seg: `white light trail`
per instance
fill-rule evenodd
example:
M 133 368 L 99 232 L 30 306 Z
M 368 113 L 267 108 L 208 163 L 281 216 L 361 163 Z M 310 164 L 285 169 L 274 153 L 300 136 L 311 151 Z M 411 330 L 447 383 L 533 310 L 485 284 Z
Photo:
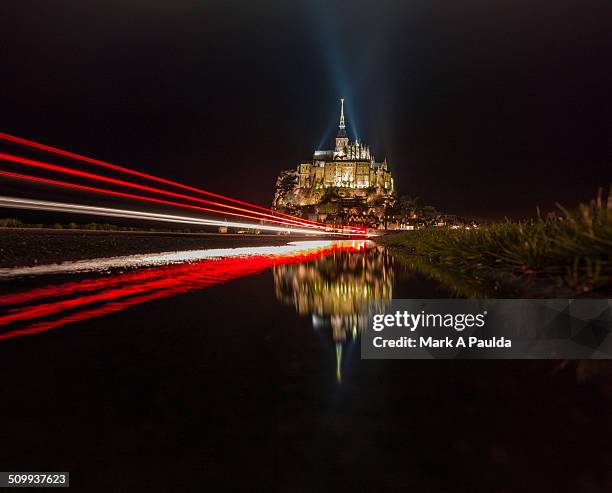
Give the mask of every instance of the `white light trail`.
M 204 219 L 194 217 L 145 212 L 66 203 L 17 198 L 4 196 L 0 196 L 0 207 L 50 211 L 123 218 L 208 226 L 219 226 L 279 232 L 318 235 L 354 236 L 354 233 L 345 233 L 315 229 L 299 228 L 220 220 Z

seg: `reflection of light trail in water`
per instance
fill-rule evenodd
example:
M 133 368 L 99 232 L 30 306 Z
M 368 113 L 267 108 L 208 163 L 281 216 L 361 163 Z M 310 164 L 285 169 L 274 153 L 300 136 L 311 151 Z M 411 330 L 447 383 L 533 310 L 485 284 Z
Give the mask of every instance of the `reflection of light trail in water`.
M 9 309 L 0 316 L 0 327 L 22 322 L 36 321 L 26 326 L 0 333 L 0 339 L 4 339 L 41 332 L 70 323 L 84 320 L 119 311 L 131 306 L 223 283 L 235 279 L 258 273 L 276 265 L 299 262 L 306 262 L 339 250 L 352 251 L 361 248 L 361 242 L 346 241 L 315 246 L 310 241 L 304 245 L 294 244 L 289 252 L 283 247 L 266 247 L 274 253 L 227 257 L 216 260 L 203 260 L 193 264 L 172 265 L 121 274 L 101 279 L 77 281 L 0 297 L 0 303 Z M 36 305 L 26 305 L 35 301 Z M 38 320 L 46 317 L 51 319 Z
M 0 269 L 0 277 L 10 277 L 53 274 L 66 274 L 97 271 L 101 272 L 114 268 L 148 267 L 213 259 L 235 257 L 243 257 L 257 255 L 289 255 L 308 250 L 312 251 L 331 247 L 334 243 L 330 241 L 303 241 L 292 242 L 284 246 L 262 247 L 246 247 L 219 249 L 199 250 L 95 259 L 29 267 Z M 34 301 L 42 298 L 64 296 L 114 286 L 133 279 L 141 281 L 156 278 L 157 270 L 142 270 L 127 273 L 121 276 L 73 282 L 33 289 L 24 293 L 0 295 L 0 306 L 20 304 Z M 356 241 L 342 241 L 334 244 L 339 248 L 351 247 L 356 249 L 360 248 L 362 242 Z
M 69 274 L 82 272 L 101 271 L 119 268 L 126 268 L 147 267 L 172 264 L 227 257 L 243 257 L 257 255 L 290 255 L 308 249 L 314 249 L 328 247 L 335 243 L 331 241 L 298 241 L 282 246 L 260 247 L 247 247 L 194 250 L 153 254 L 134 255 L 87 260 L 64 262 L 60 264 L 37 265 L 28 267 L 6 268 L 0 269 L 0 278 L 7 278 L 36 275 L 61 274 Z M 364 242 L 354 241 L 338 242 L 339 245 L 358 245 Z M 0 296 L 0 305 L 2 305 L 3 296 Z

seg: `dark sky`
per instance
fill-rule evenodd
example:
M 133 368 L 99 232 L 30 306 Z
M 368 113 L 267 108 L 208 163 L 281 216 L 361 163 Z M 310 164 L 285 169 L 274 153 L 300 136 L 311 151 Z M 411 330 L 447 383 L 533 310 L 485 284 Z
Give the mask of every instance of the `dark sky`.
M 445 211 L 484 218 L 525 215 L 559 201 L 569 205 L 594 196 L 598 186 L 608 187 L 612 178 L 612 2 L 605 0 L 351 1 L 303 1 L 99 0 L 3 0 L 0 6 L 2 25 L 0 97 L 1 105 L 0 130 L 184 181 L 210 190 L 269 205 L 277 173 L 309 158 L 325 137 L 329 146 L 337 125 L 338 97 L 346 97 L 349 131 L 371 145 L 378 158 L 388 157 L 400 194 L 417 195 Z

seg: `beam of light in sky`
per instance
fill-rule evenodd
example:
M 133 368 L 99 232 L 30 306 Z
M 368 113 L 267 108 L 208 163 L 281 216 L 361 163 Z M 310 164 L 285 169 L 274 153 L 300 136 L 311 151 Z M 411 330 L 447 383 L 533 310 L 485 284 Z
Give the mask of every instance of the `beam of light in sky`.
M 188 224 L 206 226 L 221 226 L 248 229 L 315 235 L 336 235 L 349 236 L 353 234 L 334 231 L 322 231 L 317 229 L 295 228 L 290 225 L 284 226 L 263 225 L 258 223 L 251 223 L 195 218 L 195 217 L 172 215 L 120 209 L 55 202 L 0 196 L 0 207 L 63 212 L 111 217 L 115 217 L 171 223 Z
M 0 132 L 0 140 L 2 140 L 31 148 L 66 157 L 75 160 L 129 174 L 168 185 L 180 188 L 219 199 L 260 210 L 280 216 L 295 220 L 325 227 L 324 224 L 308 220 L 304 220 L 291 215 L 276 211 L 257 205 L 235 199 L 222 195 L 210 192 L 194 187 L 124 167 L 81 155 L 68 151 L 11 135 Z

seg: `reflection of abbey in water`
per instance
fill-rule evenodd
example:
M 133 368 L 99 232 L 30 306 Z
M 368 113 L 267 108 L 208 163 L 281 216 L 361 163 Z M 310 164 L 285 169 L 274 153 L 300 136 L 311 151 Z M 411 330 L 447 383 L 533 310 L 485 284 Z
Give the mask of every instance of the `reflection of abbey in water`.
M 276 298 L 283 303 L 295 306 L 297 312 L 301 315 L 311 314 L 315 327 L 331 326 L 333 339 L 337 341 L 345 341 L 348 333 L 354 337 L 367 325 L 369 313 L 375 309 L 382 309 L 392 297 L 392 283 L 393 279 L 392 258 L 383 247 L 369 246 L 360 251 L 337 251 L 329 255 L 304 264 L 292 264 L 278 266 L 273 269 Z

